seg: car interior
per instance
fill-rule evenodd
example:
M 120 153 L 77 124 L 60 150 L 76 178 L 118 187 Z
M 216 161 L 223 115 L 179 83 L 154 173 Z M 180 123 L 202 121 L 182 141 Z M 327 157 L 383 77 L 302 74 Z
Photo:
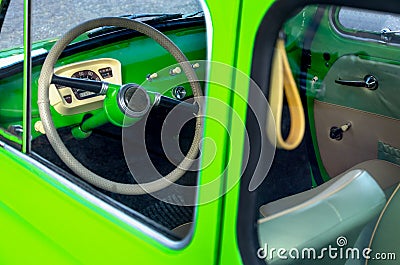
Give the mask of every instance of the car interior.
M 200 10 L 190 14 L 144 14 L 93 20 L 79 24 L 63 34 L 60 39 L 34 43 L 32 53 L 30 120 L 31 157 L 123 212 L 141 220 L 161 233 L 175 240 L 183 239 L 189 233 L 195 217 L 196 191 L 186 195 L 178 188 L 197 185 L 198 146 L 202 129 L 200 117 L 201 104 L 198 100 L 205 92 L 207 48 L 207 32 L 204 13 Z M 257 189 L 259 217 L 257 224 L 260 247 L 267 243 L 269 248 L 299 249 L 312 248 L 320 251 L 328 246 L 366 248 L 394 251 L 395 247 L 387 242 L 399 242 L 393 220 L 398 220 L 400 165 L 400 103 L 396 86 L 399 76 L 400 62 L 394 55 L 399 50 L 400 37 L 398 33 L 399 15 L 337 6 L 323 6 L 311 5 L 297 11 L 283 24 L 279 38 L 283 41 L 285 58 L 299 95 L 286 94 L 278 127 L 287 138 L 296 119 L 299 123 L 301 139 L 291 146 L 279 145 L 267 177 Z M 12 49 L 3 53 L 10 58 L 0 63 L 0 139 L 20 150 L 23 139 L 23 65 L 21 57 L 11 55 L 17 51 Z M 321 264 L 321 258 L 325 264 L 374 264 L 374 261 L 346 257 L 332 260 L 326 257 L 303 260 L 273 258 L 267 255 L 266 264 Z M 175 127 L 163 138 L 163 124 L 172 115 L 175 120 L 183 119 L 182 128 Z M 165 153 L 164 144 L 178 146 L 179 152 Z M 361 19 L 374 15 L 381 24 L 367 23 Z M 301 109 L 287 103 L 298 95 Z M 175 107 L 185 114 L 181 117 L 171 110 Z M 158 181 L 165 176 L 169 180 L 164 183 Z M 137 183 L 151 183 L 140 188 Z M 338 238 L 346 239 L 345 245 Z
M 295 250 L 284 258 L 277 258 L 277 254 L 263 253 L 268 264 L 355 264 L 372 264 L 376 261 L 345 254 L 333 260 L 323 253 L 329 245 L 338 248 L 356 248 L 361 251 L 365 248 L 395 251 L 395 246 L 389 244 L 387 238 L 394 238 L 394 231 L 383 228 L 385 219 L 387 224 L 396 220 L 398 213 L 396 202 L 400 172 L 400 165 L 398 155 L 400 126 L 399 121 L 398 97 L 395 91 L 399 72 L 398 63 L 394 56 L 398 50 L 397 35 L 390 32 L 398 19 L 399 15 L 337 6 L 307 6 L 286 21 L 282 29 L 280 38 L 284 38 L 287 56 L 303 103 L 306 127 L 303 140 L 295 150 L 278 148 L 270 171 L 259 192 L 259 212 L 258 229 L 260 246 L 267 244 L 269 249 Z M 282 133 L 288 135 L 291 128 L 292 109 L 297 106 L 290 104 L 290 95 L 286 94 L 287 101 L 282 117 Z M 314 248 L 317 253 L 308 253 L 308 259 L 300 260 L 303 249 Z M 376 25 L 369 20 L 374 15 L 381 24 Z

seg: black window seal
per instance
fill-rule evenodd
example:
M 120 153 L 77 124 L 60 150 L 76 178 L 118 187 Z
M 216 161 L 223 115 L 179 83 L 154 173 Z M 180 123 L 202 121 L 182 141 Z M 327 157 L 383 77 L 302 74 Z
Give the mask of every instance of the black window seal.
M 276 40 L 282 25 L 290 15 L 295 11 L 303 8 L 307 5 L 336 5 L 367 9 L 393 13 L 400 13 L 400 2 L 397 0 L 387 0 L 383 6 L 381 2 L 370 0 L 361 1 L 355 0 L 300 0 L 296 1 L 286 0 L 280 0 L 273 3 L 263 18 L 256 35 L 253 51 L 251 70 L 251 77 L 262 90 L 264 94 L 268 96 L 272 57 Z M 259 217 L 258 207 L 249 207 L 249 205 L 257 205 L 257 190 L 253 191 L 248 190 L 251 178 L 259 159 L 263 159 L 260 155 L 260 135 L 256 133 L 258 128 L 263 128 L 266 119 L 256 120 L 250 108 L 247 112 L 246 126 L 247 132 L 254 134 L 249 136 L 250 144 L 249 159 L 243 158 L 243 165 L 245 170 L 240 183 L 239 200 L 239 204 L 236 230 L 239 249 L 242 259 L 244 265 L 266 265 L 265 261 L 258 258 L 256 252 L 260 245 L 258 240 L 257 221 Z M 256 111 L 262 109 L 259 102 L 249 102 L 248 105 L 253 106 Z M 249 99 L 255 98 L 252 94 L 252 87 L 249 90 Z

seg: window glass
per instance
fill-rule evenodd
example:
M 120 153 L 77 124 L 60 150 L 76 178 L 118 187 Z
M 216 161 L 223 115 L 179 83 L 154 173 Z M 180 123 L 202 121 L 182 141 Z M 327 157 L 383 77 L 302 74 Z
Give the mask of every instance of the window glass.
M 58 37 L 73 27 L 85 21 L 96 18 L 107 16 L 123 16 L 148 13 L 184 13 L 186 14 L 201 11 L 201 7 L 198 1 L 193 0 L 185 1 L 165 1 L 161 2 L 157 1 L 135 1 L 123 0 L 97 1 L 93 0 L 77 1 L 63 1 L 51 2 L 43 0 L 32 0 L 32 13 L 33 25 L 32 29 L 33 35 L 33 42 L 43 40 Z
M 367 40 L 373 40 L 388 43 L 399 43 L 399 28 L 400 16 L 396 14 L 367 10 L 361 10 L 352 8 L 342 7 L 340 8 L 332 8 L 332 16 L 333 26 L 342 34 L 352 38 L 359 38 Z
M 364 31 L 368 32 L 381 33 L 382 30 L 386 28 L 393 30 L 398 30 L 400 23 L 400 16 L 396 14 L 392 14 L 381 12 L 376 11 L 353 9 L 355 8 L 342 7 L 339 12 L 338 19 L 342 26 L 349 29 L 357 31 Z
M 4 70 L 3 68 L 15 65 L 17 63 L 23 61 L 23 49 L 21 48 L 23 45 L 23 1 L 18 0 L 16 1 L 11 1 L 5 14 L 3 23 L 0 34 L 0 106 L 0 140 L 12 144 L 15 148 L 20 148 L 22 143 L 22 117 L 23 95 L 22 91 L 23 83 L 22 71 L 16 72 L 11 76 L 9 72 Z M 2 14 L 7 3 L 2 3 Z M 19 48 L 10 50 L 13 46 L 18 46 Z
M 193 90 L 174 58 L 154 40 L 135 32 L 105 25 L 77 37 L 80 42 L 67 47 L 51 72 L 65 78 L 83 79 L 113 84 L 108 89 L 115 89 L 119 97 L 109 101 L 115 106 L 105 110 L 104 95 L 81 88 L 72 88 L 66 84 L 51 84 L 49 90 L 50 112 L 46 119 L 53 121 L 62 142 L 75 159 L 87 169 L 77 170 L 64 155 L 58 155 L 48 140 L 44 123 L 39 111 L 39 78 L 45 59 L 56 40 L 73 27 L 93 18 L 122 16 L 131 19 L 137 19 L 162 32 L 174 42 L 195 66 L 191 67 L 201 79 L 205 77 L 205 64 L 199 60 L 206 60 L 207 48 L 205 20 L 200 3 L 196 0 L 180 1 L 95 1 L 91 0 L 55 2 L 32 0 L 32 42 L 31 135 L 32 157 L 123 212 L 144 222 L 164 235 L 175 240 L 181 240 L 190 232 L 195 209 L 197 176 L 197 147 L 190 152 L 196 130 L 194 114 L 177 127 L 167 134 L 166 143 L 175 145 L 172 157 L 164 149 L 161 133 L 164 121 L 168 118 L 171 108 L 181 101 L 188 100 L 187 106 L 193 106 Z M 23 0 L 12 0 L 1 32 L 0 59 L 8 61 L 1 66 L 0 79 L 0 137 L 7 136 L 12 144 L 20 144 L 23 118 L 22 108 L 23 88 L 23 56 L 22 42 Z M 118 182 L 122 186 L 138 184 L 139 178 L 141 183 L 154 181 L 159 184 L 147 190 L 136 186 L 135 191 L 116 190 L 114 184 Z M 189 152 L 194 162 L 183 170 L 175 170 Z M 174 171 L 167 186 L 156 181 Z M 87 170 L 102 178 L 101 183 L 89 180 Z M 190 187 L 190 194 L 184 194 L 176 189 L 177 185 Z M 129 116 L 125 122 L 124 114 L 140 111 L 144 111 L 142 116 Z M 124 150 L 132 147 L 137 152 L 132 154 Z M 124 135 L 134 141 L 124 142 Z M 135 105 L 130 105 L 130 99 L 135 100 L 137 95 Z M 16 47 L 11 54 L 7 49 Z M 122 89 L 122 84 L 133 84 L 126 87 Z M 195 86 L 199 91 L 204 88 Z M 133 131 L 124 131 L 132 127 Z M 118 121 L 113 118 L 116 113 Z
M 3 50 L 7 48 L 18 47 L 22 47 L 23 45 L 23 0 L 11 0 L 9 6 L 1 29 L 0 38 L 0 50 Z
M 177 2 L 171 1 L 165 1 L 163 4 L 158 1 L 146 1 L 144 4 L 143 1 L 120 1 L 116 0 L 108 1 L 95 1 L 91 0 L 81 1 L 59 1 L 55 2 L 40 0 L 33 0 L 32 3 L 32 41 L 35 42 L 58 37 L 65 32 L 73 27 L 84 21 L 100 17 L 106 12 L 108 16 L 119 16 L 135 14 L 152 13 L 190 13 L 200 11 L 201 7 L 198 1 L 181 1 Z M 9 6 L 1 32 L 0 45 L 0 50 L 8 48 L 19 47 L 23 47 L 23 0 L 11 0 Z

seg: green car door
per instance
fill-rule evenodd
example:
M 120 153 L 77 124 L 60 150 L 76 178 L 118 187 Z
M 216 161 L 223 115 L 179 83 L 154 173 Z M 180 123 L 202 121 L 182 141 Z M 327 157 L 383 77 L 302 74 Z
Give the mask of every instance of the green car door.
M 226 195 L 222 245 L 221 264 L 396 264 L 399 248 L 389 243 L 397 236 L 389 229 L 399 221 L 396 201 L 400 172 L 396 156 L 399 137 L 398 110 L 399 96 L 395 95 L 398 73 L 396 29 L 399 7 L 394 1 L 384 7 L 375 1 L 358 2 L 332 1 L 278 1 L 274 2 L 243 1 L 236 67 L 253 78 L 246 86 L 242 85 L 243 80 L 236 78 L 234 105 L 236 110 L 246 121 L 246 132 L 240 131 L 244 146 L 248 146 L 248 150 L 234 161 L 242 159 L 242 165 L 233 162 L 230 168 L 230 181 L 234 182 L 241 173 L 240 185 L 235 186 Z M 277 39 L 284 40 L 286 56 L 303 106 L 293 105 L 293 97 L 287 93 L 282 112 L 282 135 L 287 138 L 293 126 L 293 114 L 304 113 L 304 137 L 300 144 L 290 151 L 278 147 L 275 153 L 268 147 L 275 143 L 264 130 L 271 118 L 270 110 L 266 110 L 264 116 L 257 116 L 257 110 L 262 110 L 265 98 L 272 106 L 270 90 L 284 89 L 272 86 L 275 77 L 273 59 Z M 348 253 L 365 251 L 371 254 L 357 257 L 328 255 L 329 246 Z M 232 255 L 232 249 L 240 249 L 240 255 Z M 257 90 L 261 90 L 264 96 L 254 97 Z M 239 128 L 242 124 L 233 122 L 233 127 Z M 265 171 L 260 171 L 260 164 L 264 164 Z M 238 217 L 232 221 L 232 212 Z M 336 185 L 342 181 L 347 185 Z M 255 181 L 260 185 L 254 188 Z

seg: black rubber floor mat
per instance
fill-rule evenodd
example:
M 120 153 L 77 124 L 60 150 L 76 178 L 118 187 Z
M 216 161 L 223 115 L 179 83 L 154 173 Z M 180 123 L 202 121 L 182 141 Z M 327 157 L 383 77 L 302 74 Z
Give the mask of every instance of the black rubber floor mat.
M 135 183 L 126 164 L 122 146 L 121 135 L 121 128 L 108 124 L 94 130 L 91 136 L 83 140 L 77 140 L 71 135 L 70 128 L 63 128 L 58 130 L 59 134 L 69 151 L 83 164 L 88 168 L 101 176 L 111 180 L 126 183 Z M 193 207 L 179 206 L 162 202 L 150 195 L 131 196 L 112 193 L 98 189 L 104 194 L 118 201 L 132 209 L 141 213 L 155 221 L 169 228 L 173 228 L 187 222 L 190 222 L 193 214 Z M 145 130 L 149 132 L 146 136 L 146 142 L 151 146 L 149 156 L 161 174 L 165 174 L 171 171 L 174 167 L 162 153 L 161 145 L 155 132 L 161 132 L 160 126 L 164 113 L 158 114 L 152 116 L 149 124 L 150 128 Z M 74 175 L 71 171 L 61 160 L 56 154 L 49 143 L 45 135 L 43 135 L 32 141 L 32 150 L 44 158 L 57 166 Z M 181 185 L 195 185 L 197 181 L 197 172 L 189 172 L 176 182 Z M 189 125 L 188 129 L 181 138 L 183 142 L 181 144 L 183 153 L 190 147 L 192 132 Z M 169 199 L 176 203 L 180 203 L 181 198 L 172 192 Z
M 312 182 L 309 159 L 307 151 L 307 147 L 304 139 L 300 146 L 293 150 L 289 151 L 278 149 L 276 151 L 273 163 L 265 180 L 259 188 L 258 197 L 258 207 L 273 201 L 308 190 L 312 188 Z M 288 115 L 289 111 L 287 105 L 285 105 L 284 109 L 282 125 L 283 137 L 286 138 L 289 133 L 290 123 L 290 116 Z
M 148 217 L 169 229 L 172 229 L 178 226 L 193 221 L 193 207 L 181 206 L 175 205 L 178 204 L 184 204 L 183 199 L 178 195 L 172 195 L 165 199 L 165 201 L 170 201 L 176 203 L 172 204 L 161 201 L 158 202 L 153 205 L 149 206 L 143 210 L 143 214 Z

